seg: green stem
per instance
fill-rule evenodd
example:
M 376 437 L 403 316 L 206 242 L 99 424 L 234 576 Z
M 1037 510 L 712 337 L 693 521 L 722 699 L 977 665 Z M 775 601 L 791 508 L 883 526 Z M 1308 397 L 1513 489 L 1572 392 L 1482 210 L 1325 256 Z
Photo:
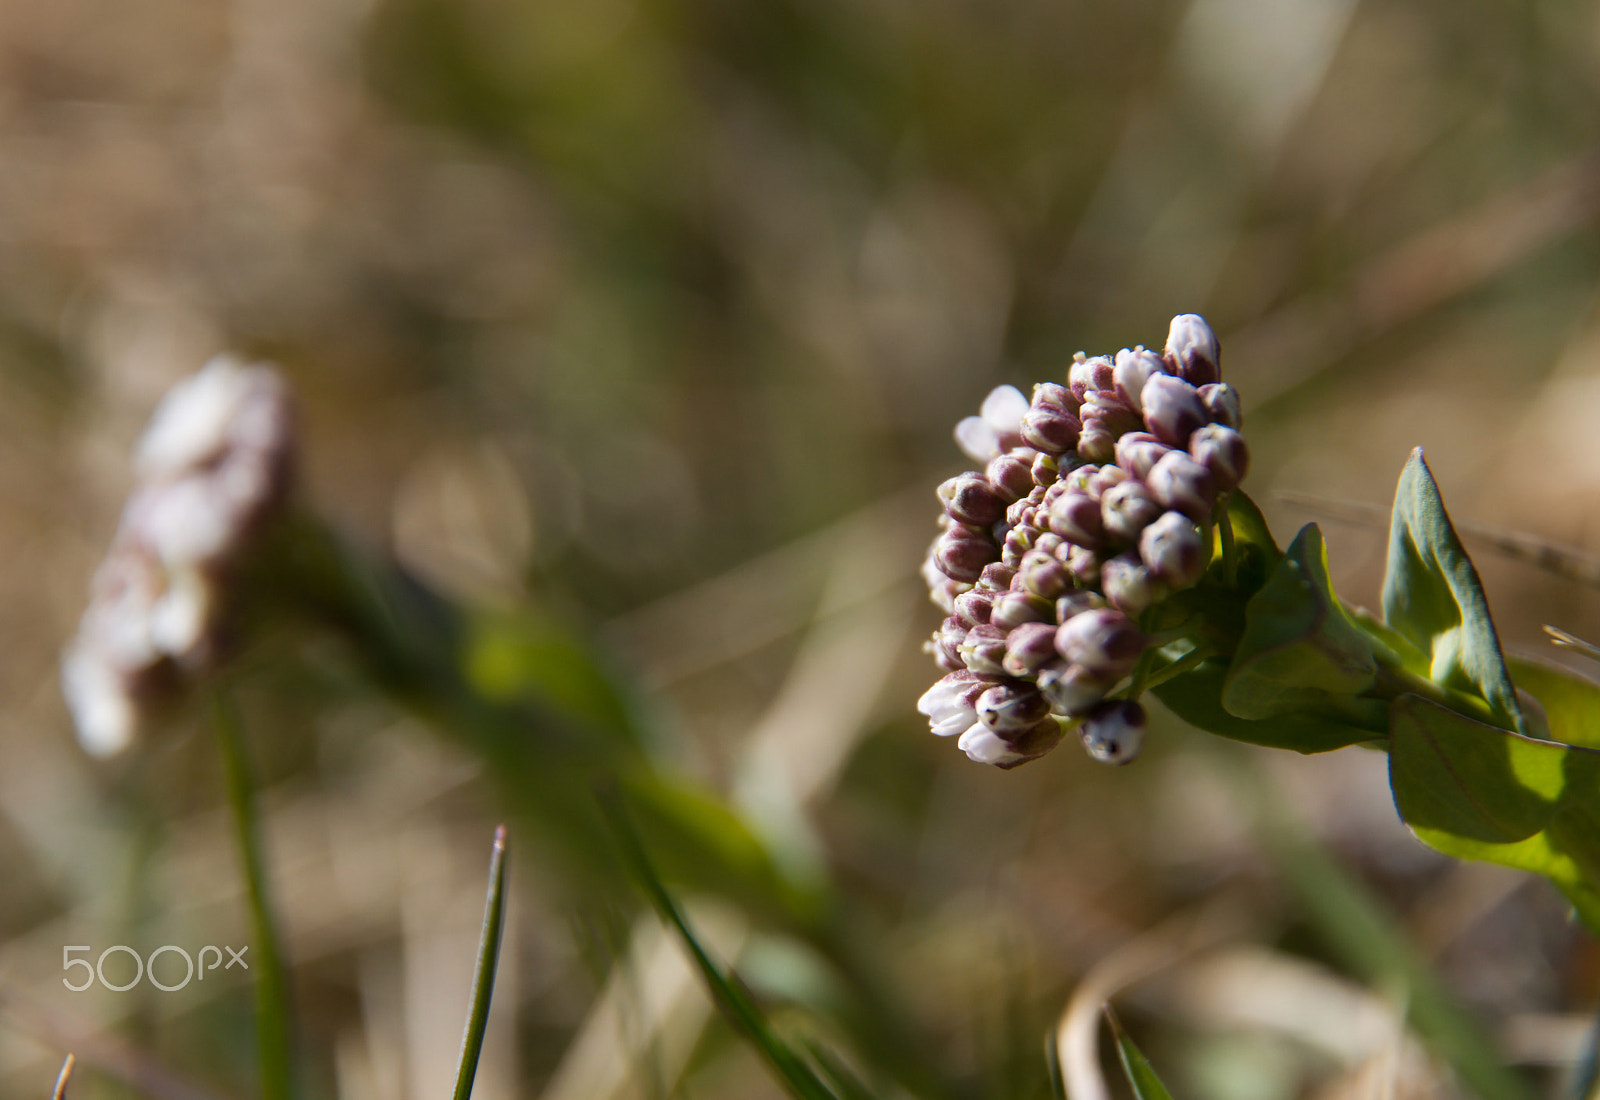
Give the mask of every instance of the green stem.
M 256 1029 L 263 1100 L 292 1100 L 292 1021 L 278 927 L 271 905 L 261 850 L 259 824 L 245 743 L 238 715 L 224 689 L 219 684 L 209 692 L 209 709 L 224 769 L 225 784 L 246 883 L 256 957 L 255 974 Z
M 1216 510 L 1217 520 L 1217 528 L 1221 543 L 1225 584 L 1231 589 L 1237 587 L 1237 554 L 1233 530 L 1228 508 L 1228 500 L 1226 494 L 1219 502 Z
M 484 918 L 474 975 L 470 1014 L 464 1032 L 454 1100 L 469 1100 L 486 1029 L 503 929 L 505 900 L 506 827 L 502 824 L 495 831 Z

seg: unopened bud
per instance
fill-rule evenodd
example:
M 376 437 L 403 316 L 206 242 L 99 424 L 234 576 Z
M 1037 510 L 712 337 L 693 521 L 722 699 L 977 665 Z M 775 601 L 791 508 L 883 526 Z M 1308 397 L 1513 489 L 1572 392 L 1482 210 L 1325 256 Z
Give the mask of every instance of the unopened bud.
M 997 455 L 986 466 L 986 478 L 1008 502 L 1026 497 L 1035 486 L 1032 475 L 1031 457 L 1026 461 L 1016 454 Z
M 933 654 L 938 664 L 948 671 L 957 671 L 967 666 L 959 647 L 964 642 L 969 627 L 958 618 L 952 615 L 945 619 L 939 630 L 935 631 L 927 647 Z
M 1114 454 L 1114 448 L 1117 436 L 1099 419 L 1084 419 L 1077 450 L 1081 458 L 1097 463 L 1112 461 Z
M 974 588 L 955 596 L 952 605 L 952 614 L 963 621 L 969 627 L 989 622 L 993 601 L 997 593 L 979 588 Z
M 1072 585 L 1073 579 L 1065 564 L 1045 548 L 1040 546 L 1025 554 L 1018 570 L 1019 581 L 1028 591 L 1043 598 L 1052 600 L 1058 597 Z
M 1216 383 L 1220 380 L 1220 346 L 1215 334 L 1203 317 L 1192 313 L 1173 317 L 1166 346 L 1166 354 L 1174 374 L 1197 386 Z
M 980 587 L 998 592 L 1003 592 L 1009 588 L 1016 574 L 1015 569 L 997 561 L 985 566 L 978 583 Z
M 1166 594 L 1162 586 L 1136 554 L 1123 554 L 1104 562 L 1101 571 L 1101 589 L 1110 605 L 1130 616 L 1138 615 Z
M 1139 703 L 1126 700 L 1109 700 L 1094 709 L 1079 727 L 1079 735 L 1085 749 L 1092 758 L 1103 763 L 1118 765 L 1128 763 L 1137 756 L 1142 745 L 1147 722 L 1145 710 Z
M 1049 714 L 1049 704 L 1031 684 L 1004 682 L 987 689 L 977 700 L 976 709 L 980 720 L 984 725 L 1004 738 L 1021 733 L 1037 724 Z
M 1097 421 L 1102 428 L 1117 436 L 1129 431 L 1140 430 L 1143 426 L 1143 416 L 1136 406 L 1123 399 L 1116 390 L 1099 390 L 1089 393 L 1080 409 L 1080 418 L 1084 425 L 1084 432 L 1090 431 L 1090 421 Z M 1079 453 L 1085 453 L 1080 438 Z
M 958 745 L 973 762 L 989 764 L 1004 769 L 1010 769 L 1046 754 L 1058 745 L 1063 736 L 1060 723 L 1048 716 L 1032 728 L 1002 737 L 981 723 L 970 728 L 958 739 Z
M 1199 524 L 1206 521 L 1216 501 L 1216 485 L 1210 472 L 1184 452 L 1174 451 L 1160 459 L 1145 480 L 1156 500 L 1167 508 L 1182 513 Z
M 976 672 L 1001 676 L 1005 672 L 1003 664 L 1007 646 L 1007 633 L 990 623 L 971 628 L 957 648 L 964 667 Z
M 1082 494 L 1070 493 L 1055 501 L 1050 510 L 1048 520 L 1050 530 L 1077 546 L 1097 546 L 1103 541 L 1104 535 L 1100 504 L 1095 498 Z
M 1030 469 L 1030 475 L 1036 487 L 1047 487 L 1057 482 L 1059 475 L 1060 462 L 1057 455 L 1041 451 L 1034 459 Z
M 947 480 L 939 486 L 937 493 L 948 515 L 957 522 L 977 527 L 987 527 L 1003 517 L 1007 504 L 986 477 L 980 473 L 969 472 Z
M 1140 557 L 1156 578 L 1173 590 L 1181 590 L 1195 584 L 1204 573 L 1207 562 L 1206 550 L 1200 530 L 1185 516 L 1176 512 L 1166 512 L 1143 531 L 1139 541 Z
M 1112 487 L 1102 498 L 1102 519 L 1105 530 L 1112 539 L 1126 543 L 1136 543 L 1142 531 L 1165 511 L 1153 498 L 1142 482 L 1130 480 Z
M 1104 599 L 1099 593 L 1085 589 L 1070 592 L 1058 598 L 1055 605 L 1056 622 L 1063 623 L 1083 612 L 1107 606 Z
M 1208 413 L 1195 387 L 1181 378 L 1160 374 L 1149 379 L 1142 394 L 1145 419 L 1151 433 L 1163 442 L 1175 447 L 1185 447 L 1191 434 L 1208 421 Z
M 1198 392 L 1206 408 L 1208 421 L 1238 430 L 1242 427 L 1242 408 L 1237 389 L 1226 383 L 1217 383 L 1200 386 Z
M 1131 671 L 1145 647 L 1147 640 L 1127 615 L 1110 607 L 1082 612 L 1061 624 L 1053 634 L 1053 644 L 1060 656 L 1072 665 L 1081 666 L 1098 677 L 1114 682 Z
M 1019 625 L 1008 634 L 1006 641 L 1006 652 L 1002 662 L 1003 670 L 1010 675 L 1018 677 L 1031 676 L 1047 663 L 1057 657 L 1055 641 L 1057 629 L 1053 624 L 1041 622 L 1031 622 Z
M 1069 389 L 1076 401 L 1081 405 L 1089 392 L 1100 390 L 1110 390 L 1114 388 L 1114 365 L 1111 359 L 1104 356 L 1096 356 L 1091 358 L 1076 358 L 1068 374 Z
M 1053 611 L 1053 603 L 1025 590 L 1012 589 L 997 596 L 992 607 L 990 621 L 991 625 L 1008 632 L 1026 623 L 1049 620 Z
M 1165 364 L 1160 356 L 1139 346 L 1132 350 L 1124 349 L 1117 354 L 1114 369 L 1115 390 L 1122 403 L 1133 410 L 1143 410 L 1142 396 L 1149 379 L 1164 373 Z
M 964 583 L 974 583 L 981 575 L 983 567 L 996 558 L 996 547 L 987 533 L 965 525 L 954 524 L 939 537 L 935 545 L 934 557 L 939 568 L 952 579 Z
M 1238 431 L 1220 424 L 1211 424 L 1200 429 L 1191 437 L 1189 448 L 1191 456 L 1210 472 L 1219 491 L 1231 491 L 1240 483 L 1248 470 L 1249 452 L 1245 439 Z
M 1073 450 L 1076 446 L 1081 425 L 1079 419 L 1071 413 L 1053 392 L 1047 392 L 1041 397 L 1041 387 L 1036 387 L 1034 403 L 1021 420 L 1021 435 L 1024 441 L 1043 452 L 1058 454 Z M 1064 387 L 1055 386 L 1064 396 L 1071 397 Z
M 1037 676 L 1038 688 L 1056 712 L 1075 717 L 1088 714 L 1114 685 L 1081 666 L 1062 661 L 1042 669 Z
M 1094 549 L 1083 546 L 1075 546 L 1069 551 L 1066 563 L 1069 571 L 1081 588 L 1097 588 L 1101 578 L 1101 559 Z
M 1127 471 L 1135 477 L 1143 479 L 1160 459 L 1173 449 L 1148 432 L 1132 432 L 1122 436 L 1115 443 L 1115 458 L 1118 467 Z

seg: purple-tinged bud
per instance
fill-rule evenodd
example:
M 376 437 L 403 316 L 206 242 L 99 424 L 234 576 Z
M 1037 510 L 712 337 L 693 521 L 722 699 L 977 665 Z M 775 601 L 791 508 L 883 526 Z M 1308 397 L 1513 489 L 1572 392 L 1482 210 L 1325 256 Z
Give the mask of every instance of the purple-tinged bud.
M 1096 356 L 1091 358 L 1076 358 L 1068 373 L 1068 383 L 1071 394 L 1081 406 L 1088 393 L 1100 390 L 1110 390 L 1114 388 L 1114 363 L 1106 356 Z
M 1145 480 L 1152 494 L 1158 502 L 1167 508 L 1182 513 L 1199 524 L 1206 521 L 1216 501 L 1216 485 L 1209 471 L 1184 452 L 1175 451 L 1163 457 L 1151 471 Z
M 931 731 L 938 736 L 960 735 L 979 722 L 976 706 L 979 697 L 997 682 L 996 678 L 983 676 L 964 669 L 952 672 L 939 680 L 918 700 L 917 709 L 929 718 Z
M 956 596 L 953 602 L 952 614 L 970 627 L 987 623 L 990 617 L 996 592 L 975 588 Z
M 1198 393 L 1207 410 L 1207 417 L 1210 422 L 1220 424 L 1238 430 L 1242 428 L 1242 408 L 1237 389 L 1226 383 L 1214 383 L 1199 387 Z
M 1171 365 L 1172 373 L 1197 386 L 1217 383 L 1220 379 L 1220 346 L 1215 334 L 1203 317 L 1192 313 L 1173 317 L 1166 346 L 1166 355 Z
M 1030 528 L 1018 527 L 1007 532 L 1001 547 L 1000 563 L 1014 571 L 1020 564 L 1022 558 L 1032 546 L 1032 538 L 1035 532 Z
M 1016 570 L 999 562 L 994 562 L 984 567 L 978 584 L 981 588 L 998 592 L 1002 592 L 1009 589 L 1016 575 Z
M 1142 481 L 1130 480 L 1112 487 L 1101 499 L 1102 519 L 1105 531 L 1112 539 L 1127 543 L 1137 543 L 1143 530 L 1163 514 L 1164 510 L 1153 498 Z
M 1055 639 L 1057 629 L 1052 623 L 1031 622 L 1022 624 L 1011 630 L 1006 639 L 1006 650 L 1002 665 L 1005 672 L 1012 676 L 1023 677 L 1031 676 L 1047 663 L 1057 658 Z
M 1092 480 L 1101 467 L 1094 465 L 1082 465 L 1071 470 L 1058 484 L 1062 488 L 1057 492 L 1058 496 L 1068 492 L 1095 495 L 1091 489 Z
M 1051 553 L 1037 547 L 1025 554 L 1018 570 L 1019 583 L 1028 591 L 1045 599 L 1055 599 L 1072 586 L 1073 579 L 1065 564 Z
M 1122 612 L 1108 608 L 1083 611 L 1062 623 L 1053 634 L 1053 643 L 1056 650 L 1069 664 L 1082 667 L 1099 678 L 1114 682 L 1130 672 L 1147 645 L 1147 640 L 1130 618 Z
M 996 596 L 991 612 L 990 625 L 1004 631 L 1009 632 L 1026 623 L 1039 622 L 1050 619 L 1054 609 L 1051 601 L 1042 598 L 1024 589 L 1012 589 Z
M 1223 492 L 1231 491 L 1240 483 L 1248 470 L 1249 452 L 1245 439 L 1238 431 L 1220 424 L 1212 424 L 1201 428 L 1191 438 L 1189 448 L 1191 456 L 1211 474 L 1218 490 Z
M 1208 558 L 1201 532 L 1187 517 L 1177 512 L 1166 512 L 1144 530 L 1139 541 L 1140 557 L 1156 578 L 1172 590 L 1188 588 L 1199 580 L 1205 570 Z
M 1147 477 L 1151 467 L 1173 449 L 1148 432 L 1132 432 L 1122 436 L 1116 441 L 1115 454 L 1118 467 L 1141 479 Z
M 1092 547 L 1100 545 L 1104 537 L 1104 533 L 1099 502 L 1094 498 L 1086 495 L 1071 493 L 1063 496 L 1052 505 L 1048 517 L 1049 529 L 1075 545 Z
M 1132 479 L 1132 475 L 1118 466 L 1107 464 L 1097 468 L 1089 482 L 1089 495 L 1098 500 L 1116 486 Z
M 1082 546 L 1073 546 L 1069 552 L 1066 563 L 1069 570 L 1080 587 L 1088 589 L 1097 587 L 1101 582 L 1102 570 L 1100 557 L 1094 549 Z
M 933 636 L 931 647 L 936 659 L 940 665 L 951 672 L 966 667 L 960 648 L 972 626 L 954 615 L 947 617 Z
M 1195 387 L 1180 378 L 1162 374 L 1153 377 L 1147 382 L 1142 398 L 1146 422 L 1151 432 L 1163 442 L 1175 447 L 1185 447 L 1192 432 L 1208 422 L 1208 413 Z
M 921 569 L 923 578 L 928 588 L 931 600 L 947 614 L 953 613 L 955 599 L 970 586 L 949 579 L 938 566 L 934 558 L 935 543 L 930 547 Z
M 1059 476 L 1060 464 L 1056 455 L 1041 451 L 1035 458 L 1030 469 L 1030 475 L 1036 487 L 1047 487 L 1056 482 Z
M 1083 667 L 1062 661 L 1047 666 L 1037 674 L 1038 688 L 1055 711 L 1065 715 L 1076 717 L 1088 714 L 1114 685 Z
M 1046 754 L 1058 745 L 1063 736 L 1061 724 L 1052 717 L 1048 717 L 1026 730 L 1002 736 L 981 723 L 969 728 L 958 740 L 958 746 L 974 762 L 989 764 L 1002 769 L 1011 769 Z
M 1081 458 L 1097 463 L 1113 461 L 1116 435 L 1099 419 L 1084 419 L 1077 450 Z
M 936 564 L 950 579 L 965 583 L 976 582 L 985 566 L 996 558 L 996 547 L 988 533 L 957 523 L 948 529 L 936 540 L 934 555 Z
M 990 526 L 1005 515 L 1006 503 L 984 475 L 974 472 L 968 472 L 947 480 L 938 487 L 937 493 L 948 515 L 957 522 L 977 527 Z
M 1035 404 L 1021 420 L 1021 435 L 1024 441 L 1043 452 L 1058 454 L 1073 450 L 1076 446 L 1081 426 L 1079 419 L 1064 409 L 1039 403 L 1036 390 Z
M 1105 600 L 1099 593 L 1088 590 L 1075 590 L 1058 598 L 1055 605 L 1056 619 L 1057 623 L 1064 623 L 1083 612 L 1106 607 Z
M 1108 700 L 1093 710 L 1079 728 L 1079 735 L 1085 749 L 1092 758 L 1102 763 L 1117 765 L 1128 763 L 1137 756 L 1141 748 L 1147 723 L 1145 710 L 1139 703 L 1126 700 Z
M 1142 396 L 1149 379 L 1164 373 L 1166 365 L 1160 356 L 1141 347 L 1130 350 L 1125 348 L 1116 355 L 1114 374 L 1116 392 L 1122 403 L 1134 410 L 1142 410 Z
M 971 628 L 957 648 L 965 667 L 975 672 L 994 675 L 1004 675 L 1003 663 L 1007 646 L 1007 633 L 990 623 Z
M 1084 432 L 1089 431 L 1091 421 L 1098 421 L 1102 428 L 1117 436 L 1129 431 L 1141 430 L 1144 426 L 1142 413 L 1134 406 L 1123 400 L 1116 391 L 1100 390 L 1090 392 L 1080 410 L 1080 418 L 1084 425 Z M 1079 452 L 1083 454 L 1083 446 L 1080 438 Z
M 1043 488 L 1036 486 L 1025 496 L 1013 501 L 1007 506 L 1004 518 L 1008 526 L 1015 527 L 1033 523 L 1030 517 L 1033 510 L 1043 503 L 1045 496 Z
M 982 724 L 1005 739 L 1030 729 L 1050 714 L 1050 706 L 1033 685 L 1011 682 L 1004 682 L 990 687 L 978 697 L 975 708 Z
M 997 456 L 989 462 L 986 468 L 986 477 L 1005 500 L 1012 501 L 1026 497 L 1035 486 L 1032 476 L 1032 456 L 1025 460 L 1019 455 L 1012 453 Z
M 1071 545 L 1058 535 L 1048 531 L 1044 531 L 1034 540 L 1033 549 L 1042 551 L 1063 561 L 1065 554 Z
M 1047 408 L 1053 411 L 1074 415 L 1080 402 L 1072 393 L 1069 387 L 1058 383 L 1045 382 L 1036 384 L 1033 391 L 1031 408 Z
M 1135 553 L 1117 556 L 1103 563 L 1101 571 L 1101 588 L 1110 605 L 1130 616 L 1137 616 L 1165 595 L 1163 587 Z

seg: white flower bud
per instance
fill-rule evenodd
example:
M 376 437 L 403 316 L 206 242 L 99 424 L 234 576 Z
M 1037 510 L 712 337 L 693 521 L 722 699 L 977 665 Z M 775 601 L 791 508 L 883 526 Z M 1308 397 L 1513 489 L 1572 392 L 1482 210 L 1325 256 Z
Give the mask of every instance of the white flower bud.
M 1166 356 L 1172 367 L 1172 373 L 1196 386 L 1217 383 L 1220 379 L 1220 346 L 1215 334 L 1203 317 L 1192 313 L 1173 317 L 1166 346 Z
M 1091 758 L 1103 763 L 1118 765 L 1129 763 L 1137 756 L 1142 746 L 1147 720 L 1144 708 L 1139 703 L 1123 700 L 1112 700 L 1097 706 L 1079 727 L 1080 739 Z

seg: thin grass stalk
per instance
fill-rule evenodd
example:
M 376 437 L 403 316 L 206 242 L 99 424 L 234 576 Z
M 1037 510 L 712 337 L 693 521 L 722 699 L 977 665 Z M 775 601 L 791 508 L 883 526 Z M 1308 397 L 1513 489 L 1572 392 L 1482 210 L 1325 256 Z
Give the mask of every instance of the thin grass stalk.
M 257 961 L 254 976 L 257 1040 L 262 1100 L 293 1100 L 292 1018 L 278 924 L 272 907 L 261 848 L 259 823 L 250 768 L 241 723 L 226 691 L 220 685 L 209 692 L 209 710 L 224 769 L 225 785 L 246 884 Z
M 469 1016 L 464 1030 L 456 1084 L 453 1096 L 455 1100 L 469 1100 L 486 1031 L 504 925 L 507 834 L 506 825 L 500 824 L 494 834 L 484 917 L 475 967 Z

